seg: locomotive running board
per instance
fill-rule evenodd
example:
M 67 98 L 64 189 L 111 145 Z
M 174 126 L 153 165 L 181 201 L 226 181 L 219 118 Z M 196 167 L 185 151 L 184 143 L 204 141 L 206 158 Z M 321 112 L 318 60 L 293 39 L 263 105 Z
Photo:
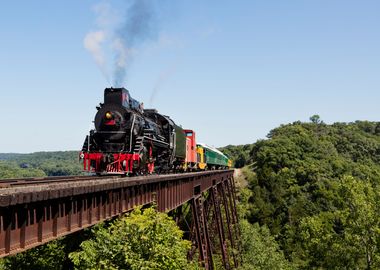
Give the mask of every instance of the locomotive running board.
M 163 141 L 158 140 L 150 137 L 144 136 L 143 135 L 144 140 L 146 140 L 151 141 L 157 145 L 161 146 L 162 147 L 168 147 L 169 145 L 170 144 Z

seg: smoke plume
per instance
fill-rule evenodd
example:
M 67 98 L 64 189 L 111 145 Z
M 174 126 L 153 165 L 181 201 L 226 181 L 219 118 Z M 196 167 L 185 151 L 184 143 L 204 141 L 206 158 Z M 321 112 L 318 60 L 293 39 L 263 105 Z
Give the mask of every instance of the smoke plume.
M 114 42 L 113 43 L 113 47 L 115 54 L 114 84 L 116 86 L 122 85 L 125 81 L 127 69 L 133 58 L 136 51 L 136 47 L 153 38 L 156 36 L 157 24 L 154 2 L 150 0 L 133 0 L 127 11 L 124 22 L 116 33 Z
M 153 90 L 150 97 L 149 103 L 149 107 L 153 107 L 153 104 L 158 93 L 161 89 L 164 84 L 172 75 L 176 70 L 176 66 L 174 63 L 173 65 L 166 69 L 161 72 L 153 88 Z
M 126 10 L 125 14 L 121 14 L 111 6 L 110 1 L 103 1 L 93 7 L 96 14 L 96 25 L 98 30 L 89 32 L 84 39 L 84 46 L 93 56 L 95 61 L 109 82 L 108 66 L 107 57 L 114 56 L 113 67 L 113 77 L 112 75 L 113 86 L 117 87 L 122 86 L 125 82 L 128 68 L 137 52 L 138 47 L 145 42 L 154 38 L 157 36 L 157 13 L 155 9 L 155 1 L 149 0 L 131 0 Z
M 105 32 L 100 30 L 98 31 L 90 32 L 85 36 L 84 41 L 84 46 L 93 56 L 96 63 L 99 67 L 101 71 L 108 81 L 109 81 L 109 75 L 107 71 L 107 67 L 104 53 L 103 52 L 102 46 L 105 40 Z

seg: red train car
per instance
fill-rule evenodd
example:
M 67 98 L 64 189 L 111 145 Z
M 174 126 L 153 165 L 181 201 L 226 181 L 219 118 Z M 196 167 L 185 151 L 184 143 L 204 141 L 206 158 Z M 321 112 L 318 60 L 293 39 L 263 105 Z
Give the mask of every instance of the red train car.
M 184 132 L 186 136 L 186 158 L 185 162 L 186 162 L 188 168 L 190 169 L 194 168 L 195 169 L 197 165 L 197 150 L 195 133 L 193 130 L 185 129 L 184 128 Z

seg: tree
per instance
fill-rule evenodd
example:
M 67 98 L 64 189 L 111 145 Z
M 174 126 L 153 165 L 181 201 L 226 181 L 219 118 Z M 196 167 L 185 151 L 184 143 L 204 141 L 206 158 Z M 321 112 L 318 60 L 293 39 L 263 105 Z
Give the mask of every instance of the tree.
M 365 254 L 366 269 L 379 268 L 380 266 L 380 256 L 379 252 L 380 240 L 380 219 L 379 215 L 380 207 L 380 194 L 377 186 L 373 187 L 371 183 L 367 181 L 361 181 L 351 177 L 344 177 L 340 185 L 340 193 L 342 198 L 344 198 L 344 215 L 343 224 L 348 245 L 355 246 L 358 250 L 359 254 Z
M 243 257 L 243 265 L 238 269 L 245 270 L 261 269 L 263 270 L 282 269 L 280 270 L 294 269 L 290 263 L 286 260 L 283 253 L 280 249 L 278 244 L 275 240 L 270 234 L 270 232 L 266 226 L 260 227 L 257 223 L 252 225 L 246 220 L 241 220 L 241 234 Z
M 47 244 L 18 254 L 13 256 L 6 257 L 0 261 L 0 270 L 16 270 L 20 269 L 37 270 L 62 270 L 66 269 L 65 266 L 66 255 L 64 250 L 65 248 L 62 242 L 58 240 L 59 241 L 53 241 Z
M 379 193 L 370 183 L 358 180 L 352 177 L 348 176 L 340 180 L 338 191 L 341 206 L 336 211 L 326 211 L 314 216 L 302 219 L 300 224 L 300 242 L 303 246 L 304 254 L 304 259 L 309 262 L 306 268 L 320 267 L 323 268 L 340 268 L 379 269 L 380 265 L 380 256 L 379 252 L 380 240 L 380 219 L 378 214 L 380 209 Z
M 144 269 L 188 269 L 194 266 L 188 263 L 187 258 L 187 252 L 191 246 L 190 242 L 182 239 L 183 233 L 176 225 L 174 221 L 166 214 L 156 212 L 154 208 L 148 208 L 143 211 L 136 209 L 130 214 L 120 219 L 116 220 L 108 227 L 101 225 L 95 227 L 94 232 L 95 238 L 90 240 L 84 241 L 81 245 L 82 250 L 69 255 L 73 261 L 77 269 L 129 269 L 133 270 Z
M 312 123 L 316 124 L 320 124 L 321 122 L 320 116 L 318 115 L 314 115 L 309 118 Z
M 379 136 L 380 134 L 380 122 L 378 122 L 375 127 L 375 134 Z
M 240 154 L 235 161 L 235 168 L 241 168 L 245 166 L 247 161 L 246 162 L 246 158 L 244 154 Z

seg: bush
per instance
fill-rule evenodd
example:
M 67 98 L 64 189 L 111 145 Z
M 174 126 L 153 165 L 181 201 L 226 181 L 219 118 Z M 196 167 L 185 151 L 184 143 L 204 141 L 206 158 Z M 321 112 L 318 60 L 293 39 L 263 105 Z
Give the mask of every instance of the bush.
M 148 269 L 188 269 L 194 266 L 188 264 L 187 257 L 187 253 L 191 246 L 190 242 L 182 239 L 183 233 L 176 225 L 174 221 L 166 214 L 156 212 L 154 208 L 149 208 L 143 211 L 136 209 L 130 214 L 122 218 L 115 221 L 108 227 L 101 225 L 96 226 L 93 231 L 95 238 L 90 240 L 84 241 L 81 245 L 82 250 L 69 255 L 75 265 L 76 269 L 129 269 L 133 270 Z

